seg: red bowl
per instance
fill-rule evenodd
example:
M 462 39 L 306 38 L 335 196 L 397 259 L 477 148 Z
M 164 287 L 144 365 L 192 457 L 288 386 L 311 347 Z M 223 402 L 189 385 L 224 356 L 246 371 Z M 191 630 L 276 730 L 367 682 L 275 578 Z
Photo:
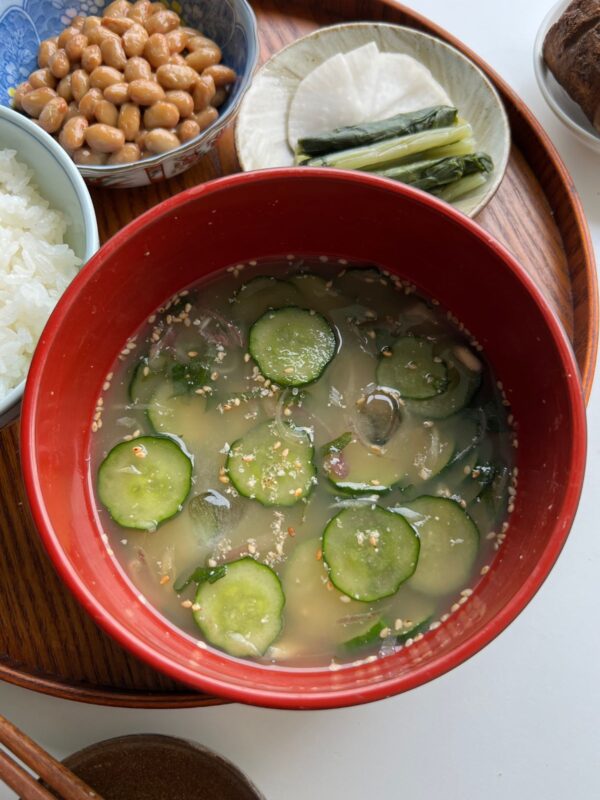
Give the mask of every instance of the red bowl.
M 24 400 L 22 424 L 22 458 L 27 490 L 40 535 L 61 576 L 97 623 L 139 658 L 190 686 L 239 701 L 285 708 L 319 708 L 345 706 L 379 699 L 413 688 L 455 667 L 501 633 L 536 593 L 560 553 L 575 515 L 583 478 L 586 447 L 585 412 L 576 363 L 563 329 L 536 286 L 510 254 L 475 223 L 436 199 L 397 183 L 365 174 L 313 169 L 283 169 L 232 176 L 194 188 L 165 201 L 128 225 L 100 249 L 63 295 L 42 336 L 31 367 Z M 338 670 L 267 667 L 235 659 L 197 645 L 144 602 L 108 552 L 100 534 L 89 463 L 91 421 L 104 378 L 125 341 L 156 307 L 178 289 L 226 265 L 286 253 L 333 256 L 371 261 L 415 283 L 420 290 L 453 312 L 483 345 L 498 378 L 502 380 L 518 424 L 519 495 L 509 531 L 489 573 L 480 580 L 472 597 L 440 627 L 403 651 L 362 666 L 348 666 Z

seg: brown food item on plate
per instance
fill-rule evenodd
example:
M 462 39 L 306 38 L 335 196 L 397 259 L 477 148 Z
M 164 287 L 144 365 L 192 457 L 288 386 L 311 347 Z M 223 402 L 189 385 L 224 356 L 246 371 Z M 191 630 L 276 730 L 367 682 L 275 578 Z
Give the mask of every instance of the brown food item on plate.
M 222 53 L 217 43 L 203 36 L 199 30 L 182 26 L 179 15 L 158 2 L 138 0 L 133 5 L 125 0 L 115 0 L 104 11 L 102 17 L 78 17 L 58 35 L 40 43 L 37 69 L 15 90 L 14 107 L 37 119 L 42 128 L 54 135 L 77 164 L 86 165 L 132 163 L 142 158 L 169 151 L 192 139 L 216 120 L 219 114 L 216 106 L 222 104 L 237 76 L 234 70 L 221 63 Z
M 579 104 L 596 130 L 600 132 L 600 0 L 573 0 L 556 23 L 550 28 L 543 43 L 543 59 L 557 80 L 573 100 Z

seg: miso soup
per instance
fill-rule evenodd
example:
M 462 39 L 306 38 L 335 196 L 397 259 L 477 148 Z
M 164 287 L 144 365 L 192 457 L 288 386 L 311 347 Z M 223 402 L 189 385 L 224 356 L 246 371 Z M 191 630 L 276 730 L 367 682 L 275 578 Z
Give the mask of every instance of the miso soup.
M 149 318 L 124 346 L 108 378 L 92 426 L 98 508 L 110 547 L 137 588 L 162 614 L 193 637 L 232 656 L 291 666 L 321 666 L 375 658 L 411 644 L 467 597 L 503 539 L 516 494 L 507 403 L 478 344 L 450 314 L 396 277 L 371 266 L 330 259 L 283 259 L 237 265 L 180 292 Z

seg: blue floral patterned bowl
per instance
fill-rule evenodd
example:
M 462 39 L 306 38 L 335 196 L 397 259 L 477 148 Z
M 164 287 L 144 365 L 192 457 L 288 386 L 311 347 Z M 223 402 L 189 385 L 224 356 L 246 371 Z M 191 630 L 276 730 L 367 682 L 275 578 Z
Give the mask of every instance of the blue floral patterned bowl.
M 198 28 L 220 45 L 223 53 L 223 62 L 236 70 L 238 77 L 216 121 L 197 137 L 167 153 L 144 159 L 138 163 L 113 166 L 79 166 L 79 171 L 90 184 L 119 188 L 141 186 L 172 177 L 186 170 L 211 149 L 220 133 L 235 117 L 242 99 L 249 86 L 258 58 L 258 43 L 256 19 L 246 0 L 163 0 L 164 4 L 177 11 L 188 25 Z M 100 15 L 111 0 L 0 0 L 0 105 L 11 106 L 11 93 L 37 66 L 37 50 L 41 41 L 57 34 L 77 15 Z

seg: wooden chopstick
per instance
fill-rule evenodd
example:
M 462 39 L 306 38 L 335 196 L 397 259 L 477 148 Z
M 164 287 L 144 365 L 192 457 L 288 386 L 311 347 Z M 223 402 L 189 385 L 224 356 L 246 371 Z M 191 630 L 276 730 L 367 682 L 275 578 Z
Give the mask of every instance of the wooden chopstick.
M 51 794 L 37 782 L 33 776 L 24 769 L 4 751 L 0 749 L 0 779 L 16 792 L 22 800 L 56 800 L 55 796 Z
M 33 770 L 64 800 L 102 800 L 102 797 L 0 714 L 0 744 L 15 755 L 27 766 Z M 51 794 L 38 783 L 35 778 L 14 761 L 7 753 L 0 751 L 0 778 L 4 781 L 25 800 L 56 800 L 55 796 Z

